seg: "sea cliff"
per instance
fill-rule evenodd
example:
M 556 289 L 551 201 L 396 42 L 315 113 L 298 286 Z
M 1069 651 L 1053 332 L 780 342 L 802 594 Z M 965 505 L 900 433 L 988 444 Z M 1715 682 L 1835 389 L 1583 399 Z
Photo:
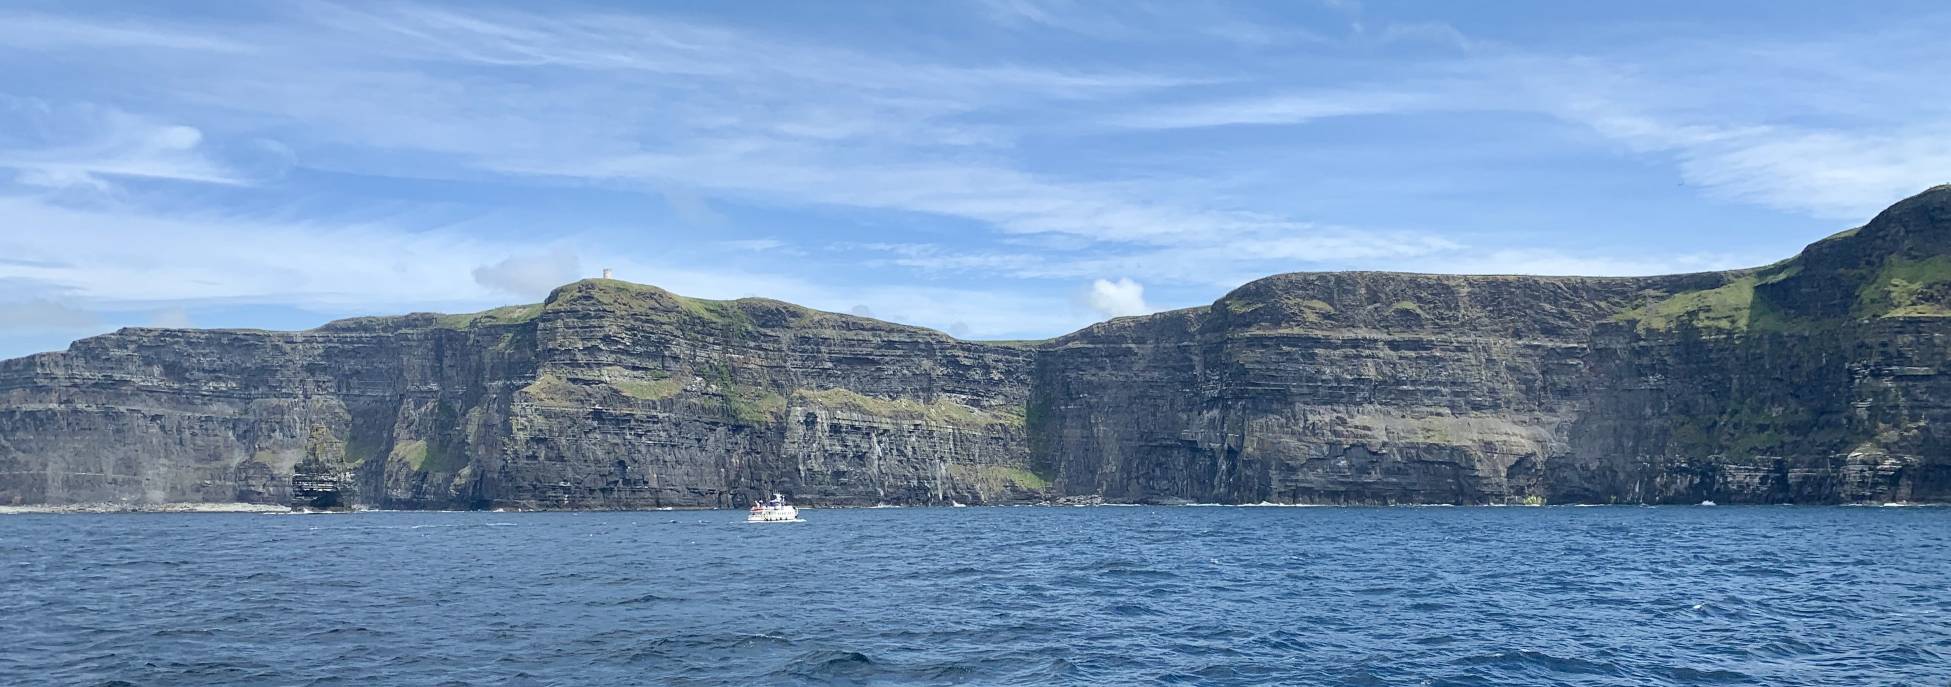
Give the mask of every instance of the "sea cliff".
M 1951 188 L 1935 187 L 1773 266 L 1726 272 L 1623 278 L 1294 273 L 1252 281 L 1208 306 L 1109 321 L 1047 342 L 961 342 L 942 333 L 760 299 L 708 301 L 610 279 L 561 286 L 543 302 L 470 314 L 356 318 L 301 332 L 129 329 L 76 342 L 67 350 L 0 362 L 0 505 L 99 503 L 287 503 L 312 507 L 612 509 L 735 506 L 774 490 L 811 505 L 1022 503 L 1080 496 L 1127 502 L 1464 503 L 1807 503 L 1951 500 Z

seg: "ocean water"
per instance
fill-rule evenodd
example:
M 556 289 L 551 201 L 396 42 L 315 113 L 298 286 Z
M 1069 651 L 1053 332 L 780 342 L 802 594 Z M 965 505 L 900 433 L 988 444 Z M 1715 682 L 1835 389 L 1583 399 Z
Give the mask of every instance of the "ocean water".
M 740 512 L 21 515 L 0 517 L 0 684 L 269 685 L 1317 684 L 1332 685 L 1951 685 L 1951 508 L 1680 507 L 1428 508 L 1099 507 L 807 510 L 804 523 L 745 525 Z

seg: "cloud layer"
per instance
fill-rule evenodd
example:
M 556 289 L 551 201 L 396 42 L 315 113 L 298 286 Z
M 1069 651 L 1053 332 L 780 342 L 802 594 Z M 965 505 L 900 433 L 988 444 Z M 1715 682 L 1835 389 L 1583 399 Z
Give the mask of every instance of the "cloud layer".
M 1708 7 L 1683 29 L 1632 6 L 1543 26 L 1484 7 L 1379 10 L 1354 3 L 1094 4 L 1010 0 L 863 10 L 532 10 L 506 4 L 296 2 L 250 11 L 180 14 L 142 5 L 0 10 L 0 59 L 25 67 L 0 74 L 0 298 L 19 330 L 84 332 L 121 324 L 205 322 L 213 309 L 257 305 L 333 315 L 401 310 L 472 309 L 532 298 L 600 268 L 702 297 L 771 296 L 987 337 L 1050 336 L 1099 318 L 1202 303 L 1247 280 L 1280 271 L 1360 268 L 1455 272 L 1629 274 L 1738 267 L 1766 262 L 1951 174 L 1951 103 L 1919 95 L 1951 53 L 1939 39 L 1951 16 L 1921 5 L 1903 27 L 1849 25 L 1818 13 L 1769 23 Z

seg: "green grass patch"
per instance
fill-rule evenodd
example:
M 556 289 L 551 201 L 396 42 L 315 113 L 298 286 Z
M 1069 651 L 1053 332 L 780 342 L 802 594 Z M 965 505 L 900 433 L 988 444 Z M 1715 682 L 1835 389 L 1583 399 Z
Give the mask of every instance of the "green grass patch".
M 1789 258 L 1756 270 L 1757 285 L 1773 284 L 1801 274 L 1803 268 L 1799 258 Z
M 449 329 L 464 329 L 477 326 L 502 325 L 521 323 L 531 320 L 542 312 L 543 304 L 536 304 L 506 306 L 474 313 L 442 315 L 436 319 L 436 326 Z
M 537 376 L 536 380 L 523 388 L 520 393 L 538 401 L 563 401 L 572 400 L 580 395 L 579 390 L 576 385 L 562 378 L 550 373 L 544 373 Z
M 413 441 L 396 443 L 389 454 L 389 460 L 400 461 L 404 462 L 416 471 L 424 469 L 428 455 L 428 443 L 424 440 L 415 440 Z
M 1682 292 L 1669 295 L 1656 291 L 1642 292 L 1658 300 L 1615 314 L 1611 320 L 1635 322 L 1638 331 L 1669 331 L 1686 324 L 1705 330 L 1718 330 L 1730 332 L 1753 331 L 1778 331 L 1809 328 L 1813 323 L 1797 320 L 1766 299 L 1757 297 L 1757 287 L 1778 283 L 1802 274 L 1803 264 L 1799 257 L 1793 257 L 1753 270 L 1716 288 Z
M 667 377 L 649 381 L 639 380 L 613 380 L 608 383 L 625 395 L 640 400 L 660 400 L 673 397 L 684 389 L 684 382 L 674 377 Z
M 907 399 L 888 399 L 864 395 L 847 389 L 834 388 L 817 390 L 803 389 L 794 392 L 794 400 L 805 404 L 828 408 L 848 409 L 875 415 L 907 419 L 918 419 L 929 424 L 969 427 L 981 427 L 995 425 L 1023 426 L 1026 418 L 1014 408 L 1001 412 L 991 412 L 948 401 L 928 403 Z
M 738 307 L 735 302 L 675 296 L 676 300 L 685 311 L 695 316 L 723 324 L 732 324 L 744 316 L 743 310 Z
M 552 294 L 545 306 L 558 307 L 581 300 L 592 302 L 606 310 L 621 312 L 646 312 L 666 308 L 663 304 L 674 301 L 677 297 L 657 287 L 612 279 L 585 279 L 560 288 Z
M 684 311 L 697 318 L 705 320 L 722 328 L 731 336 L 735 338 L 757 329 L 756 324 L 738 301 L 715 300 L 677 296 L 673 296 Z
M 726 395 L 727 406 L 734 417 L 746 424 L 760 424 L 776 419 L 785 410 L 787 403 L 785 397 L 769 390 L 748 388 L 736 388 Z
M 395 443 L 389 455 L 389 461 L 402 462 L 416 471 L 435 473 L 455 473 L 468 467 L 466 456 L 451 445 L 421 439 Z
M 1037 491 L 1047 491 L 1051 486 L 1051 481 L 1026 468 L 1011 466 L 985 464 L 983 465 L 951 465 L 949 469 L 958 481 L 976 486 L 979 493 L 989 496 L 1002 494 L 1012 486 L 1022 489 Z
M 1951 315 L 1951 256 L 1937 256 L 1922 260 L 1907 260 L 1894 257 L 1886 261 L 1876 275 L 1858 291 L 1856 314 L 1861 317 L 1906 317 Z
M 1820 243 L 1849 238 L 1855 236 L 1860 232 L 1862 227 L 1856 227 L 1837 232 L 1818 241 L 1815 243 Z
M 985 466 L 984 472 L 995 475 L 1004 481 L 1032 490 L 1048 490 L 1052 483 L 1047 479 L 1025 468 L 1002 466 Z
M 572 286 L 584 289 L 599 299 L 620 299 L 643 300 L 664 297 L 675 297 L 658 287 L 621 280 L 593 278 L 584 280 Z
M 738 384 L 729 365 L 715 365 L 710 373 L 721 394 L 727 414 L 743 424 L 752 425 L 762 424 L 777 419 L 783 412 L 787 404 L 785 397 L 766 388 Z
M 1619 313 L 1611 318 L 1617 321 L 1634 321 L 1639 331 L 1668 331 L 1683 323 L 1689 323 L 1702 329 L 1713 329 L 1734 331 L 1745 330 L 1748 326 L 1758 277 L 1745 276 L 1713 289 L 1683 292 L 1644 306 Z

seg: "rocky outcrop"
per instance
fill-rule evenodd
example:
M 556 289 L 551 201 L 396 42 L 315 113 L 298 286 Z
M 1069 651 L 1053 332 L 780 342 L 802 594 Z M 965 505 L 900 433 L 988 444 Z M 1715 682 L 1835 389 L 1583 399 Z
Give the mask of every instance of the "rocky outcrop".
M 1010 344 L 959 341 L 939 333 L 761 299 L 704 301 L 614 280 L 587 280 L 560 288 L 543 303 L 475 313 L 350 319 L 305 332 L 130 329 L 77 342 L 69 350 L 0 362 L 0 505 L 135 502 L 289 503 L 314 507 L 461 508 L 628 508 L 737 506 L 774 490 L 813 505 L 1037 501 L 1397 503 L 1951 501 L 1951 188 L 1938 188 L 1894 206 L 1863 227 L 1828 239 L 1783 262 L 1753 270 L 1638 278 L 1460 276 L 1363 273 L 1286 274 L 1255 281 L 1205 307 L 1109 321 L 1051 341 Z

